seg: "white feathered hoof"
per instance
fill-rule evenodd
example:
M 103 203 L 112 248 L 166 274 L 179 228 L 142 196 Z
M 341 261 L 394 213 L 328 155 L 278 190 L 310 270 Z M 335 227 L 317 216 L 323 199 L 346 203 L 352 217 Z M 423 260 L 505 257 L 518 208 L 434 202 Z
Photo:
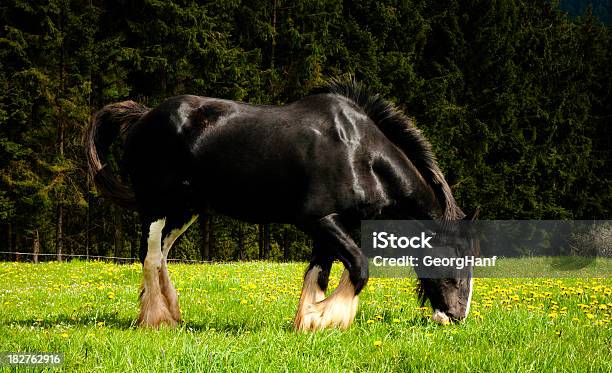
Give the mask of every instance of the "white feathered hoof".
M 451 323 L 451 319 L 443 312 L 439 310 L 436 309 L 433 314 L 432 316 L 432 320 L 437 323 L 443 325 L 448 325 Z
M 306 297 L 302 293 L 302 299 L 295 319 L 294 326 L 297 331 L 305 332 L 318 330 L 335 327 L 341 329 L 347 329 L 352 323 L 356 314 L 358 302 L 358 296 L 355 295 L 355 288 L 349 278 L 349 273 L 345 270 L 338 286 L 334 293 L 324 300 L 313 302 L 304 302 Z M 306 280 L 309 280 L 307 275 Z

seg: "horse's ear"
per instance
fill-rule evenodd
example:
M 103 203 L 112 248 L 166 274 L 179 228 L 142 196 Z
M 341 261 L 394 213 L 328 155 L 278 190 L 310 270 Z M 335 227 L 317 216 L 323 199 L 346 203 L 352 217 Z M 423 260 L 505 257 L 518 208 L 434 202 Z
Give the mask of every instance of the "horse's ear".
M 478 217 L 480 213 L 480 206 L 478 206 L 470 218 L 469 215 L 466 215 L 464 218 L 464 220 L 468 220 L 473 221 L 477 220 Z

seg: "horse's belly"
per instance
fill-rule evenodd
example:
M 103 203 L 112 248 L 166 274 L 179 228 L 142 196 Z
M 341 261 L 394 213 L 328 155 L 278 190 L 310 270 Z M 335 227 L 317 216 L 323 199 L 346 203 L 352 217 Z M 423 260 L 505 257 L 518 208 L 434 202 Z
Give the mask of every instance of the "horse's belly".
M 249 160 L 243 158 L 230 161 L 215 160 L 206 164 L 200 169 L 196 178 L 197 189 L 202 190 L 204 194 L 205 203 L 217 211 L 243 220 L 257 222 L 292 222 L 296 220 L 303 205 L 305 182 L 302 166 L 296 164 L 289 167 L 286 160 L 282 162 L 267 161 L 264 165 L 260 160 L 255 159 Z

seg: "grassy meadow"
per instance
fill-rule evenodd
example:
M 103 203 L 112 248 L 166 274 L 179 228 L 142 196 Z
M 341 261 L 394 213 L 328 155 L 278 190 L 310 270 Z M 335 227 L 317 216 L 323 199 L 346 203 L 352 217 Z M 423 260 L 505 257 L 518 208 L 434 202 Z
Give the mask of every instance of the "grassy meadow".
M 136 327 L 138 289 L 141 279 L 140 265 L 118 265 L 109 263 L 76 261 L 64 263 L 0 263 L 0 351 L 31 351 L 62 352 L 66 355 L 63 369 L 70 371 L 224 371 L 490 371 L 612 371 L 612 278 L 554 279 L 476 279 L 471 314 L 467 321 L 447 326 L 438 325 L 430 321 L 431 310 L 420 307 L 414 293 L 415 279 L 373 278 L 362 294 L 355 324 L 347 331 L 332 330 L 299 335 L 291 329 L 305 264 L 256 262 L 216 264 L 170 264 L 170 272 L 179 293 L 184 322 L 177 329 L 145 330 Z M 338 281 L 341 269 L 335 265 L 331 285 Z

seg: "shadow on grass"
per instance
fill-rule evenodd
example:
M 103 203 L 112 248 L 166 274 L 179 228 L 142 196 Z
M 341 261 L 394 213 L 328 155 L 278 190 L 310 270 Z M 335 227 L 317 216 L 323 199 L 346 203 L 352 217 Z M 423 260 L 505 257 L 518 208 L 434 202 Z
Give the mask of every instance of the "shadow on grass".
M 224 322 L 226 323 L 218 322 L 203 322 L 183 321 L 179 327 L 189 331 L 204 332 L 209 332 L 213 331 L 216 333 L 224 333 L 230 335 L 243 335 L 247 332 L 251 333 L 255 333 L 261 330 L 264 325 L 261 322 L 258 326 L 250 322 Z
M 8 320 L 0 322 L 0 325 L 12 326 L 12 325 L 41 327 L 42 328 L 52 328 L 59 325 L 63 326 L 94 327 L 98 326 L 98 322 L 104 322 L 104 326 L 108 328 L 119 329 L 134 329 L 136 326 L 136 320 L 120 317 L 115 313 L 98 313 L 91 315 L 84 315 L 74 316 L 62 314 L 43 319 L 39 318 L 32 318 L 12 321 Z
M 425 327 L 430 326 L 432 325 L 430 321 L 431 318 L 426 316 L 417 316 L 410 319 L 406 321 L 401 324 L 404 325 L 408 327 Z
M 98 327 L 100 322 L 103 322 L 104 327 L 108 329 L 125 330 L 150 330 L 152 329 L 139 328 L 135 318 L 122 317 L 115 313 L 98 313 L 93 314 L 74 316 L 64 314 L 51 316 L 46 318 L 32 318 L 17 320 L 6 320 L 0 321 L 0 326 L 10 326 L 33 327 L 49 329 L 59 326 L 70 326 L 86 328 L 89 327 Z M 265 325 L 255 325 L 251 322 L 206 322 L 182 321 L 175 329 L 196 332 L 204 332 L 214 330 L 215 332 L 224 333 L 231 335 L 243 335 L 246 331 L 254 333 L 260 330 Z
M 182 326 L 193 331 L 209 331 L 213 329 L 217 332 L 223 332 L 234 335 L 243 335 L 245 331 L 256 332 L 265 327 L 272 327 L 284 332 L 291 333 L 297 333 L 294 328 L 293 321 L 289 322 L 285 320 L 274 323 L 269 322 L 267 323 L 261 322 L 257 324 L 253 322 L 229 322 L 225 323 L 219 322 L 184 322 Z M 416 316 L 405 320 L 400 324 L 395 323 L 390 320 L 392 319 L 379 321 L 388 326 L 398 326 L 403 329 L 440 327 L 438 324 L 432 324 L 430 317 L 422 316 Z M 365 320 L 356 320 L 348 330 L 359 328 L 360 329 L 366 329 L 371 325 Z M 340 331 L 340 329 L 330 327 L 327 331 L 332 330 Z
M 63 314 L 50 317 L 44 319 L 38 318 L 31 318 L 12 321 L 8 320 L 0 321 L 0 325 L 5 326 L 38 327 L 36 328 L 50 329 L 58 326 L 91 327 L 98 327 L 100 322 L 104 322 L 103 326 L 108 329 L 125 330 L 151 330 L 139 328 L 135 318 L 120 317 L 117 313 L 107 313 L 92 314 L 75 316 Z M 294 333 L 293 322 L 279 321 L 275 324 L 268 322 L 252 320 L 248 321 L 213 320 L 209 321 L 202 320 L 194 321 L 187 320 L 180 323 L 176 329 L 191 332 L 212 332 L 238 336 L 247 333 L 256 333 L 265 327 L 274 327 L 283 332 Z M 423 328 L 432 327 L 427 317 L 414 317 L 401 323 L 402 328 Z M 369 327 L 366 320 L 356 320 L 351 329 L 365 329 Z M 380 320 L 382 324 L 395 325 L 389 320 Z

